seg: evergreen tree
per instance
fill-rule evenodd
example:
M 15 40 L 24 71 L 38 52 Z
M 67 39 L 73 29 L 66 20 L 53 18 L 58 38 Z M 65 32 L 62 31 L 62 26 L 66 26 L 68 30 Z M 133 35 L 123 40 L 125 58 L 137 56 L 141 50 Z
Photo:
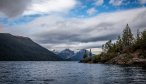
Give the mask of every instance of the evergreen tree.
M 146 49 L 146 30 L 142 32 L 141 41 L 141 47 L 142 49 Z
M 84 59 L 88 57 L 86 49 L 83 56 Z
M 90 51 L 89 56 L 92 57 L 92 52 L 90 48 Z
M 137 31 L 137 35 L 136 40 L 139 41 L 140 39 L 140 32 L 138 28 Z
M 122 50 L 122 45 L 123 43 L 121 37 L 119 36 L 117 41 L 116 44 L 116 50 L 117 52 L 121 52 Z
M 109 52 L 112 47 L 112 45 L 113 45 L 111 40 L 109 40 L 109 41 L 105 43 L 106 44 L 102 46 L 104 52 Z
M 134 39 L 133 37 L 133 33 L 132 35 L 131 30 L 128 24 L 127 25 L 126 27 L 123 31 L 122 39 L 123 43 L 123 47 L 125 48 L 126 47 L 131 47 L 132 44 Z
M 137 29 L 137 33 L 136 38 L 134 43 L 133 48 L 134 51 L 138 49 L 140 49 L 141 43 L 141 36 L 139 30 L 140 29 Z

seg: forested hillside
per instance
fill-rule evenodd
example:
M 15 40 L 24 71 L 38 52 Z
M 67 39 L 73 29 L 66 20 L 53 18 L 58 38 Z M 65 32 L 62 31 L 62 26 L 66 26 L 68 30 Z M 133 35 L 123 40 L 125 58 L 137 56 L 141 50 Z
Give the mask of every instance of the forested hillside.
M 99 63 L 104 63 L 121 64 L 137 64 L 139 65 L 146 64 L 146 32 L 145 30 L 141 32 L 138 29 L 137 31 L 137 35 L 133 35 L 130 28 L 128 24 L 127 24 L 126 28 L 123 30 L 123 34 L 120 36 L 118 38 L 116 42 L 112 42 L 112 40 L 110 40 L 103 45 L 102 46 L 103 52 L 101 54 L 94 56 L 91 58 L 89 58 L 89 57 L 82 60 L 80 61 L 82 62 Z

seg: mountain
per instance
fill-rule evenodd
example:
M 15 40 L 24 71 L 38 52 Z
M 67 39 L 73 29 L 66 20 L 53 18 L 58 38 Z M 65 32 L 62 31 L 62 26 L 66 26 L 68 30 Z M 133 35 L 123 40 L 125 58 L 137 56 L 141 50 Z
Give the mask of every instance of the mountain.
M 83 55 L 85 54 L 85 50 L 87 54 L 89 57 L 90 55 L 89 56 L 90 53 L 91 52 L 85 49 L 82 49 L 78 51 L 73 51 L 69 49 L 65 49 L 60 52 L 54 51 L 53 52 L 65 60 L 70 61 L 81 61 L 79 60 L 83 59 Z M 92 55 L 93 57 L 93 54 Z
M 20 36 L 16 36 L 6 33 L 0 33 L 0 60 L 3 61 L 10 61 L 8 60 L 13 61 L 54 61 L 61 60 L 63 59 L 57 56 L 57 55 L 45 48 L 44 48 L 38 44 L 34 42 L 29 38 Z
M 67 59 L 71 57 L 75 54 L 74 51 L 73 51 L 69 49 L 66 49 L 58 53 L 59 56 L 64 59 Z
M 85 52 L 85 50 L 88 55 L 88 57 L 90 52 L 89 51 L 85 49 L 81 49 L 80 51 L 76 52 L 73 56 L 68 59 L 69 60 L 75 61 L 79 61 L 79 60 L 83 59 L 83 56 Z

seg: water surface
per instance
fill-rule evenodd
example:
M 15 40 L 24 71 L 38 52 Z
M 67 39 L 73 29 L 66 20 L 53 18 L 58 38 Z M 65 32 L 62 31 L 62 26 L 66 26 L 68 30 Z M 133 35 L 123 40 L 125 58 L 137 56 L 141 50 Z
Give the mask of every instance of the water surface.
M 146 70 L 141 68 L 142 67 L 130 67 L 115 65 L 96 64 L 87 64 L 75 62 L 67 62 L 63 61 L 59 62 L 47 61 L 22 61 L 10 62 L 6 61 L 8 62 L 0 62 L 0 84 L 146 84 Z

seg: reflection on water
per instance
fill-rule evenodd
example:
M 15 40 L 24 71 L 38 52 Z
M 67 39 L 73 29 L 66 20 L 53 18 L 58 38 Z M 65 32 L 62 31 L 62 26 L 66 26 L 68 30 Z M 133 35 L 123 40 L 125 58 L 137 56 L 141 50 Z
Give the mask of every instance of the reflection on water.
M 115 65 L 93 64 L 86 64 L 75 62 L 56 62 L 48 61 L 50 62 L 44 61 L 46 62 L 40 61 L 36 61 L 38 62 L 32 61 L 24 61 L 22 62 L 0 62 L 0 84 L 128 84 L 146 84 L 146 70 L 145 70 L 140 67 L 126 67 Z

